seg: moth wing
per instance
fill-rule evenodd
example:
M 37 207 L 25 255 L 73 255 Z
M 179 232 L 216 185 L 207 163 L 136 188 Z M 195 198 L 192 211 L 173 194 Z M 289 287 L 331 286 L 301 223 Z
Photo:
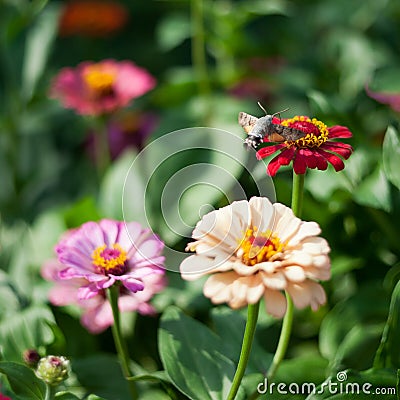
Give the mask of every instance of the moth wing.
M 286 139 L 284 140 L 295 141 L 307 135 L 306 134 L 304 131 L 303 131 L 296 129 L 292 129 L 288 130 L 284 130 L 283 132 L 280 132 L 280 135 Z
M 250 134 L 254 126 L 258 120 L 258 118 L 244 112 L 240 112 L 238 116 L 238 121 L 240 126 L 242 126 L 247 134 Z

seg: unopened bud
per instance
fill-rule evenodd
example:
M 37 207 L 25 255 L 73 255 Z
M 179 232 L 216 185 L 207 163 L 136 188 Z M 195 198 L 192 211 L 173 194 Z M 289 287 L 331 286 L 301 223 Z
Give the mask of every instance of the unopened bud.
M 35 374 L 47 384 L 56 386 L 68 378 L 69 370 L 69 360 L 62 356 L 53 356 L 51 355 L 40 359 Z
M 27 349 L 23 354 L 23 359 L 26 364 L 30 367 L 31 367 L 35 368 L 37 365 L 41 357 L 37 351 L 38 350 L 32 349 Z

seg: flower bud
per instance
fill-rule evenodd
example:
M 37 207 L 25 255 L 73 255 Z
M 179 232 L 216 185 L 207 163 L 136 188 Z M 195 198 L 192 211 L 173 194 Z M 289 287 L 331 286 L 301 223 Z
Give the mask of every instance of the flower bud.
M 26 364 L 30 367 L 35 368 L 37 365 L 41 357 L 40 356 L 37 350 L 33 349 L 28 349 L 24 351 L 23 355 L 23 359 Z
M 36 372 L 37 377 L 43 380 L 47 384 L 56 386 L 68 378 L 69 370 L 69 360 L 62 356 L 55 356 L 51 355 L 46 357 L 41 358 L 39 362 L 35 374 Z

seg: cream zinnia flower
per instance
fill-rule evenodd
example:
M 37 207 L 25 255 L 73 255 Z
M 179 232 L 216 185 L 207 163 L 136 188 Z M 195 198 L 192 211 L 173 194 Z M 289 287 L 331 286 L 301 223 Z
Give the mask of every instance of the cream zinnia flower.
M 291 209 L 280 203 L 273 204 L 266 198 L 254 197 L 247 201 L 236 201 L 230 205 L 206 214 L 197 224 L 192 235 L 195 241 L 188 244 L 187 250 L 197 252 L 181 262 L 180 269 L 183 279 L 194 280 L 204 275 L 210 275 L 203 288 L 204 295 L 217 304 L 227 302 L 231 308 L 239 308 L 249 304 L 254 304 L 264 295 L 267 312 L 276 317 L 281 317 L 285 314 L 287 305 L 283 290 L 288 292 L 297 308 L 303 308 L 309 305 L 314 311 L 327 300 L 322 286 L 317 281 L 330 279 L 330 260 L 328 256 L 330 249 L 325 239 L 317 236 L 321 231 L 317 222 L 305 222 L 294 216 Z

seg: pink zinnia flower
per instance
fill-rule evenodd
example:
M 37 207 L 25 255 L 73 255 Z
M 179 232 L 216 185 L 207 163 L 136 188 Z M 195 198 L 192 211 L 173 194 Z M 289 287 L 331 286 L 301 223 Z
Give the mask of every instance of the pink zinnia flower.
M 75 68 L 65 68 L 61 70 L 54 80 L 50 92 L 51 97 L 59 99 L 66 108 L 74 109 L 78 114 L 91 115 L 97 115 L 110 113 L 126 106 L 134 99 L 144 94 L 150 90 L 155 86 L 155 79 L 144 69 L 137 66 L 133 63 L 129 61 L 123 61 L 119 62 L 109 59 L 97 63 L 89 62 L 84 62 L 80 64 Z
M 209 276 L 203 288 L 204 295 L 212 300 L 214 304 L 228 303 L 230 307 L 237 308 L 256 303 L 264 296 L 267 312 L 276 317 L 281 317 L 285 314 L 287 305 L 283 291 L 287 291 L 293 300 L 295 307 L 303 308 L 309 305 L 315 310 L 326 301 L 326 295 L 318 281 L 330 279 L 330 260 L 328 256 L 330 249 L 326 240 L 318 236 L 321 230 L 317 223 L 303 221 L 295 217 L 291 209 L 279 203 L 273 204 L 266 198 L 253 197 L 248 201 L 236 201 L 230 205 L 206 214 L 194 229 L 192 236 L 195 240 L 187 246 L 187 250 L 197 252 L 181 262 L 180 269 L 183 279 L 194 280 L 205 275 Z
M 58 260 L 64 267 L 59 273 L 59 279 L 66 279 L 83 280 L 78 283 L 78 299 L 89 299 L 97 295 L 117 282 L 121 283 L 125 289 L 134 293 L 145 289 L 144 277 L 154 274 L 164 274 L 163 266 L 164 258 L 161 254 L 164 246 L 162 241 L 148 229 L 143 229 L 139 223 L 133 222 L 127 223 L 104 219 L 99 222 L 87 222 L 77 229 L 72 231 L 57 244 L 56 249 Z
M 111 306 L 107 298 L 104 289 L 94 296 L 88 299 L 82 299 L 78 297 L 79 288 L 91 283 L 84 278 L 61 279 L 59 274 L 65 267 L 57 260 L 50 260 L 42 266 L 42 275 L 46 280 L 54 282 L 54 286 L 49 291 L 49 299 L 52 304 L 58 306 L 75 305 L 81 308 L 82 312 L 81 319 L 81 324 L 90 332 L 94 334 L 100 333 L 112 325 L 114 321 Z M 165 287 L 166 283 L 165 275 L 157 272 L 143 277 L 144 290 L 134 293 L 121 286 L 118 301 L 120 313 L 136 311 L 143 315 L 153 315 L 156 311 L 150 302 L 154 295 L 159 292 Z
M 264 147 L 257 151 L 257 158 L 262 159 L 279 152 L 268 164 L 267 172 L 270 176 L 274 176 L 281 166 L 288 165 L 293 159 L 293 169 L 296 174 L 304 174 L 307 168 L 316 168 L 320 170 L 326 170 L 329 162 L 337 172 L 345 168 L 342 158 L 348 159 L 352 153 L 353 149 L 349 144 L 333 141 L 330 139 L 349 138 L 353 136 L 347 127 L 335 125 L 329 128 L 322 122 L 305 116 L 297 116 L 293 118 L 281 120 L 274 118 L 273 123 L 290 127 L 306 132 L 305 136 L 295 141 L 288 141 Z M 268 138 L 264 138 L 264 142 L 269 143 Z

